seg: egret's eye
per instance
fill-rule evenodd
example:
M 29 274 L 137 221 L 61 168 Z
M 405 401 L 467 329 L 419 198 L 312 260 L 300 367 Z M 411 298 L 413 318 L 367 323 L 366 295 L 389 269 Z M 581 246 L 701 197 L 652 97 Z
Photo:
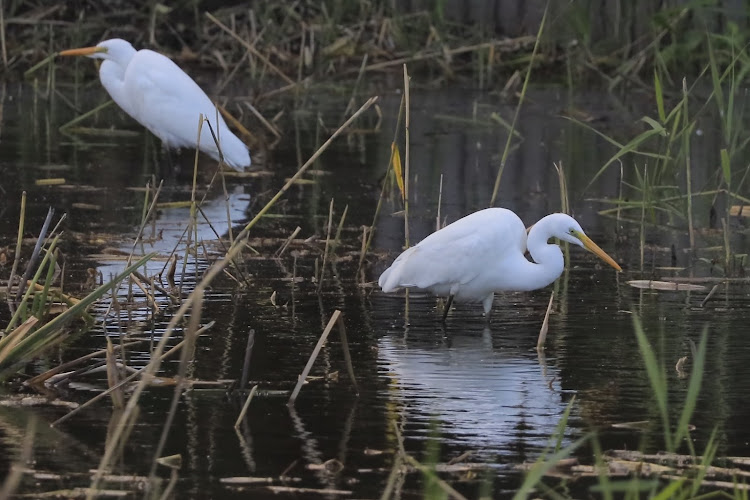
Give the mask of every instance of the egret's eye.
M 571 235 L 575 235 L 575 229 L 571 228 L 570 230 L 569 228 L 569 232 Z

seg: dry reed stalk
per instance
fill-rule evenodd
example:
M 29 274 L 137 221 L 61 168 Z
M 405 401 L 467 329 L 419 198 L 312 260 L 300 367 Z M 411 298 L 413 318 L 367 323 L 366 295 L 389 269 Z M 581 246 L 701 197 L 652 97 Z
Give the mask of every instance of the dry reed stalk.
M 690 138 L 687 134 L 684 142 L 685 154 L 685 168 L 687 196 L 687 209 L 688 225 L 689 239 L 691 251 L 695 249 L 695 236 L 692 209 L 692 190 L 690 148 Z M 688 122 L 688 100 L 689 94 L 686 82 L 686 78 L 683 78 L 682 84 L 683 92 L 683 118 L 687 124 Z
M 106 362 L 108 387 L 114 387 L 118 385 L 120 381 L 120 376 L 114 349 L 110 338 L 107 335 L 106 340 Z M 116 410 L 121 410 L 124 406 L 124 392 L 121 386 L 117 389 L 111 391 L 110 396 L 112 400 L 113 408 Z
M 277 251 L 275 254 L 275 258 L 280 258 L 294 239 L 299 233 L 301 229 L 298 225 L 295 229 L 283 244 Z
M 540 329 L 537 345 L 537 351 L 543 351 L 545 348 L 546 337 L 548 332 L 549 324 L 549 319 L 553 304 L 554 298 L 554 290 L 550 296 L 548 305 L 542 325 Z
M 142 291 L 146 297 L 147 301 L 151 306 L 157 314 L 161 310 L 154 297 L 152 291 L 148 290 L 137 276 L 133 273 L 131 273 L 130 278 L 137 287 Z
M 280 131 L 261 114 L 253 105 L 246 101 L 244 103 L 245 105 L 271 133 L 279 139 L 282 135 Z
M 570 208 L 567 184 L 565 173 L 562 161 L 560 161 L 559 164 L 553 163 L 558 175 L 561 203 L 561 212 L 566 214 L 570 214 Z
M 255 330 L 251 328 L 248 333 L 248 338 L 246 346 L 245 356 L 243 362 L 243 367 L 240 382 L 240 390 L 244 390 L 248 380 L 249 376 L 250 363 L 252 355 L 252 351 L 254 346 Z
M 345 207 L 337 228 L 336 234 L 335 234 L 333 242 L 332 251 L 334 254 L 340 242 L 341 235 L 348 211 L 348 203 Z
M 8 281 L 7 293 L 10 297 L 13 283 L 20 259 L 24 228 L 26 211 L 26 191 L 22 191 L 20 214 L 16 245 L 13 264 L 12 265 L 11 272 Z
M 341 311 L 337 309 L 334 312 L 319 339 L 311 355 L 298 380 L 287 404 L 290 407 L 294 406 L 297 397 L 320 351 L 325 344 L 329 334 L 335 325 L 339 326 L 340 337 L 349 375 L 356 392 L 358 395 L 358 387 L 355 379 L 344 326 Z
M 718 290 L 721 284 L 722 283 L 716 283 L 712 288 L 703 300 L 700 305 L 701 308 L 703 308 Z
M 322 265 L 320 269 L 320 274 L 317 289 L 317 293 L 320 294 L 322 289 L 325 273 L 325 271 L 330 243 L 334 202 L 333 197 L 330 202 L 329 209 L 327 228 L 327 234 L 326 238 Z
M 343 317 L 343 315 L 338 315 L 337 322 L 339 329 L 340 339 L 344 356 L 345 362 L 350 379 L 351 382 L 354 387 L 355 393 L 358 397 L 359 391 L 354 372 L 353 365 L 350 353 Z
M 544 28 L 549 5 L 547 2 L 540 24 L 537 34 L 535 38 L 534 46 L 525 77 L 520 96 L 519 101 L 516 107 L 513 120 L 511 124 L 511 131 L 508 135 L 493 189 L 489 207 L 494 206 L 499 190 L 501 180 L 508 156 L 513 135 L 522 104 L 523 104 L 531 73 Z
M 296 83 L 283 72 L 249 43 L 220 21 L 210 13 L 206 12 L 205 14 L 207 18 L 232 37 L 246 49 L 259 59 L 272 71 L 285 81 L 288 85 L 296 85 Z
M 238 429 L 247 412 L 250 403 L 258 388 L 258 385 L 255 385 L 251 390 L 246 400 L 236 421 L 234 425 L 234 429 Z
M 403 71 L 404 92 L 405 100 L 405 151 L 404 174 L 404 220 L 405 242 L 405 248 L 409 248 L 410 244 L 409 239 L 409 195 L 410 173 L 410 83 L 410 79 L 408 73 L 406 64 L 403 64 Z
M 235 127 L 240 133 L 242 135 L 248 139 L 252 144 L 260 142 L 252 132 L 251 132 L 238 120 L 223 107 L 217 104 L 217 108 L 221 113 L 225 120 Z
M 367 64 L 369 54 L 365 53 L 363 57 L 357 77 L 354 86 L 353 85 L 351 96 L 343 113 L 342 112 L 341 121 L 345 118 L 348 112 L 354 107 L 356 95 L 362 80 L 365 73 L 365 69 Z
M 0 0 L 0 45 L 2 57 L 4 68 L 8 68 L 7 48 L 6 43 L 5 23 L 4 12 L 4 1 Z
M 441 207 L 442 203 L 443 185 L 443 176 L 442 172 L 440 176 L 439 187 L 439 193 L 437 210 L 436 223 L 436 231 L 441 230 Z

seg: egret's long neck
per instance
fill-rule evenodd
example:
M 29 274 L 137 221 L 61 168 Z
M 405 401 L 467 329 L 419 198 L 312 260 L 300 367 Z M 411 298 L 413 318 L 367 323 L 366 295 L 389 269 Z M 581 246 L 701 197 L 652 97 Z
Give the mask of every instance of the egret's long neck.
M 547 243 L 551 235 L 550 220 L 544 217 L 532 227 L 527 239 L 527 248 L 534 262 L 525 267 L 523 279 L 523 289 L 531 290 L 545 287 L 556 280 L 562 272 L 564 267 L 564 258 L 560 246 Z
M 117 105 L 124 110 L 130 115 L 135 118 L 130 103 L 130 98 L 126 95 L 124 86 L 125 82 L 125 74 L 131 59 L 137 53 L 133 48 L 132 52 L 118 54 L 116 58 L 111 58 L 105 59 L 102 63 L 99 71 L 100 81 Z

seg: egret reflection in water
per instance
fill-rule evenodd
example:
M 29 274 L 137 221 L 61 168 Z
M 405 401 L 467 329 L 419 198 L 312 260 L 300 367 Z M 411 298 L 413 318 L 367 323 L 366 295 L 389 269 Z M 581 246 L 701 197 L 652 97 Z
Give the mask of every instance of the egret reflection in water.
M 492 333 L 488 327 L 483 331 L 449 336 L 449 343 L 435 344 L 437 333 L 433 332 L 431 341 L 427 336 L 416 339 L 412 336 L 406 339 L 390 335 L 382 337 L 378 342 L 380 364 L 397 389 L 396 396 L 402 404 L 407 422 L 424 423 L 436 419 L 443 442 L 482 448 L 485 452 L 500 453 L 509 449 L 545 447 L 554 431 L 567 404 L 553 381 L 559 380 L 558 370 L 540 364 L 536 354 L 521 348 L 494 347 Z

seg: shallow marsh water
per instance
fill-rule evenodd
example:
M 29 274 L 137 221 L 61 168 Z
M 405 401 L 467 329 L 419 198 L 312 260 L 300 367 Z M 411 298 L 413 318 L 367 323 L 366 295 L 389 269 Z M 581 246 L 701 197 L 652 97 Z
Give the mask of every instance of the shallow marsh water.
M 523 139 L 510 158 L 501 185 L 500 205 L 513 209 L 529 224 L 560 207 L 559 181 L 552 162 L 564 161 L 574 212 L 584 229 L 626 268 L 620 276 L 577 248 L 570 250 L 570 266 L 554 287 L 557 295 L 544 357 L 533 349 L 551 289 L 498 296 L 489 326 L 478 305 L 458 305 L 442 326 L 432 298 L 412 293 L 407 312 L 403 295 L 382 295 L 375 286 L 357 284 L 356 271 L 361 226 L 371 223 L 388 159 L 400 94 L 383 93 L 380 130 L 373 112 L 359 124 L 361 132 L 340 139 L 318 162 L 314 182 L 296 185 L 251 235 L 260 255 L 247 254 L 246 267 L 251 286 L 241 287 L 228 278 L 219 279 L 204 298 L 203 321 L 217 324 L 200 337 L 191 376 L 200 381 L 240 380 L 249 332 L 255 331 L 248 385 L 260 388 L 238 433 L 232 427 L 248 392 L 222 386 L 197 388 L 184 393 L 164 454 L 184 457 L 177 485 L 177 498 L 245 498 L 247 490 L 220 481 L 235 476 L 290 477 L 289 486 L 344 490 L 357 497 L 378 498 L 385 487 L 398 441 L 392 426 L 401 425 L 406 451 L 423 460 L 430 441 L 438 440 L 440 463 L 470 451 L 468 461 L 489 470 L 470 479 L 459 473 L 442 476 L 472 498 L 489 481 L 497 497 L 512 491 L 521 479 L 513 465 L 536 458 L 549 442 L 570 399 L 576 396 L 565 438 L 568 442 L 597 429 L 604 449 L 663 449 L 658 432 L 612 429 L 614 423 L 648 420 L 656 427 L 658 416 L 633 331 L 632 314 L 639 314 L 666 370 L 673 414 L 679 415 L 687 384 L 673 368 L 708 324 L 710 336 L 704 385 L 694 419 L 696 448 L 702 450 L 712 430 L 717 427 L 721 455 L 750 455 L 750 408 L 745 404 L 750 370 L 750 352 L 746 347 L 750 287 L 743 283 L 726 284 L 705 308 L 699 306 L 706 293 L 638 291 L 625 284 L 628 279 L 670 276 L 670 245 L 675 245 L 679 265 L 687 265 L 685 230 L 647 229 L 647 273 L 639 272 L 638 227 L 596 215 L 603 205 L 588 199 L 617 196 L 619 175 L 615 167 L 584 192 L 584 187 L 614 151 L 602 140 L 557 115 L 568 106 L 566 91 L 536 88 L 518 122 Z M 154 139 L 112 106 L 95 117 L 92 126 L 132 131 L 118 136 L 63 135 L 56 130 L 76 112 L 36 96 L 28 86 L 5 87 L 0 162 L 0 246 L 14 244 L 21 190 L 29 191 L 27 236 L 37 232 L 49 205 L 68 216 L 64 249 L 67 292 L 77 294 L 90 266 L 109 276 L 123 264 L 97 255 L 130 250 L 140 220 L 146 181 L 165 178 L 163 201 L 189 200 L 193 154 L 187 151 L 168 160 Z M 434 230 L 442 174 L 442 218 L 450 221 L 488 205 L 506 133 L 489 116 L 495 111 L 509 121 L 515 107 L 493 95 L 452 89 L 413 92 L 411 133 L 412 243 Z M 25 478 L 20 491 L 31 493 L 89 484 L 89 471 L 98 465 L 113 414 L 107 399 L 53 429 L 47 425 L 67 412 L 66 407 L 0 405 L 0 468 L 5 471 L 18 456 L 27 421 L 37 418 L 33 469 L 57 476 Z M 266 157 L 269 176 L 228 178 L 230 216 L 237 227 L 253 215 L 296 169 L 298 148 L 303 162 L 328 134 L 315 128 L 319 113 L 324 123 L 335 129 L 346 99 L 324 95 L 310 101 L 308 111 L 290 113 L 281 142 Z M 127 357 L 133 367 L 143 366 L 170 317 L 124 311 L 103 321 L 104 306 L 95 308 L 100 325 L 28 368 L 29 375 L 103 347 L 105 333 L 116 339 L 127 334 L 148 340 Z M 147 476 L 173 391 L 172 386 L 149 389 L 142 398 L 140 416 L 115 473 Z M 311 372 L 325 377 L 305 385 L 292 411 L 285 405 L 289 393 L 334 309 L 343 311 L 360 393 L 357 398 L 348 382 L 338 337 L 333 334 Z M 403 218 L 388 215 L 399 208 L 390 199 L 380 219 L 366 270 L 367 281 L 374 281 L 403 245 Z M 575 95 L 575 102 L 611 130 L 625 128 L 651 109 L 634 97 L 626 105 L 605 94 Z M 349 205 L 341 248 L 319 296 L 312 280 L 320 253 L 331 197 L 335 204 L 335 223 Z M 143 248 L 168 254 L 188 222 L 187 208 L 160 209 L 154 228 L 163 238 Z M 222 235 L 226 234 L 226 205 L 218 190 L 211 191 L 205 211 Z M 103 388 L 105 380 L 60 389 L 60 399 L 82 403 Z M 280 260 L 268 258 L 298 225 L 301 240 L 317 235 L 317 242 L 299 243 Z M 410 473 L 402 487 L 402 497 L 421 496 L 420 476 Z M 710 122 L 696 154 L 718 152 Z M 207 261 L 191 262 L 182 284 L 188 291 Z M 715 173 L 709 161 L 695 171 L 695 183 L 705 183 Z M 703 230 L 698 246 L 716 246 L 722 235 Z M 696 199 L 696 220 L 706 227 L 710 207 Z M 64 186 L 36 186 L 36 178 L 64 177 Z M 209 181 L 214 163 L 202 156 L 202 186 Z M 334 473 L 318 466 L 336 458 L 344 468 Z M 274 496 L 263 484 L 248 489 L 257 497 Z M 740 221 L 732 243 L 746 249 Z M 103 92 L 91 90 L 90 107 L 105 100 Z M 174 376 L 177 360 L 163 365 L 163 376 Z M 699 264 L 692 274 L 708 276 L 717 271 Z M 213 241 L 213 232 L 203 224 L 200 236 Z M 164 259 L 148 264 L 154 274 L 164 266 Z M 0 324 L 10 318 L 6 308 L 0 308 Z

